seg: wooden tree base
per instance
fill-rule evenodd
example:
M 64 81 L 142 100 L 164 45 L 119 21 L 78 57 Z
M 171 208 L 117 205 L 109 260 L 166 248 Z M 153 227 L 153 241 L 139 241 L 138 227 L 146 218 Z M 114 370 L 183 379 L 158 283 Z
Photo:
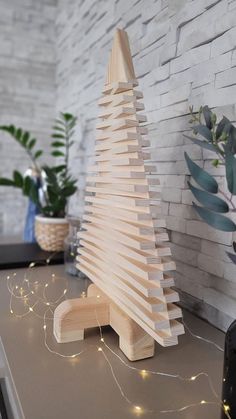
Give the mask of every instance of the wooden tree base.
M 151 357 L 154 355 L 154 339 L 148 334 L 133 320 L 104 294 L 99 289 L 96 285 L 91 284 L 88 289 L 87 298 L 81 298 L 63 301 L 56 309 L 54 315 L 54 335 L 58 343 L 65 343 L 84 339 L 84 329 L 92 327 L 110 325 L 116 332 L 119 336 L 119 347 L 130 361 L 134 361 Z

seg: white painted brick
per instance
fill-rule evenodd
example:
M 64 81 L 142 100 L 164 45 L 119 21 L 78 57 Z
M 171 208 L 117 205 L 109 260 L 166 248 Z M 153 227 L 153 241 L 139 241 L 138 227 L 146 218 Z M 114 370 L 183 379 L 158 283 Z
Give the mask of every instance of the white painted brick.
M 223 293 L 218 291 L 213 288 L 204 288 L 204 301 L 209 304 L 221 311 L 235 318 L 236 306 L 236 300 L 227 296 Z
M 214 257 L 210 257 L 201 253 L 199 254 L 198 255 L 198 267 L 203 270 L 217 276 L 223 277 L 224 269 L 224 264 L 223 262 L 218 260 Z
M 229 262 L 229 259 L 226 253 L 227 251 L 228 253 L 231 249 L 231 246 L 226 246 L 218 244 L 220 243 L 216 243 L 206 240 L 202 240 L 201 243 L 201 253 L 211 256 L 213 258 L 215 258 L 222 261 Z
M 194 237 L 184 234 L 182 234 L 178 232 L 172 231 L 171 234 L 171 242 L 178 244 L 181 246 L 188 248 L 189 248 L 196 251 L 200 251 L 201 245 L 201 239 L 196 237 Z
M 186 264 L 194 266 L 197 266 L 198 262 L 198 257 L 197 253 L 193 250 L 189 249 L 186 249 L 186 247 L 183 247 L 172 243 L 171 245 L 171 249 L 174 260 L 180 261 Z
M 236 84 L 236 68 L 232 68 L 230 69 L 229 69 L 216 75 L 216 79 L 215 84 L 216 88 L 219 88 Z
M 171 216 L 166 216 L 166 224 L 168 229 L 171 230 L 183 233 L 187 232 L 186 231 L 186 221 L 181 219 L 177 217 Z
M 231 50 L 235 48 L 236 44 L 236 27 L 234 27 L 220 37 L 215 40 L 212 42 L 211 55 L 213 57 L 222 54 Z
M 232 240 L 232 233 L 224 233 L 220 231 L 213 229 L 213 228 L 202 221 L 198 221 L 192 220 L 190 221 L 186 221 L 186 232 L 191 235 L 215 242 L 227 245 L 230 245 Z
M 207 60 L 210 58 L 210 46 L 208 43 L 207 45 L 203 45 L 201 46 L 188 51 L 176 58 L 171 61 L 170 66 L 170 72 L 171 74 L 180 72 L 184 70 L 192 67 L 197 64 Z
M 177 203 L 181 202 L 181 190 L 176 188 L 164 188 L 162 191 L 162 199 L 165 201 L 169 202 L 173 202 Z
M 167 106 L 174 103 L 177 103 L 186 99 L 189 97 L 191 89 L 191 85 L 190 84 L 186 84 L 186 85 L 180 87 L 173 90 L 168 93 L 161 95 L 161 105 L 163 106 Z
M 195 218 L 195 212 L 192 206 L 193 205 L 186 205 L 175 203 L 170 203 L 169 214 L 183 219 L 191 219 Z

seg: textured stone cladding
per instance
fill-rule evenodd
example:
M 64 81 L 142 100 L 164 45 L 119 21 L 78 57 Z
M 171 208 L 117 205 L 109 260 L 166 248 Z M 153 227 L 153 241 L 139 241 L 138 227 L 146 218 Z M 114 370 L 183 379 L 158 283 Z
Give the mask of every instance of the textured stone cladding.
M 214 169 L 210 162 L 212 154 L 193 145 L 183 138 L 183 134 L 189 132 L 189 104 L 197 108 L 203 104 L 208 104 L 220 116 L 225 115 L 233 121 L 236 120 L 235 104 L 236 98 L 236 1 L 218 0 L 156 0 L 73 0 L 59 2 L 56 26 L 57 30 L 57 109 L 69 109 L 78 115 L 79 125 L 76 137 L 78 142 L 74 148 L 73 171 L 79 178 L 80 191 L 70 207 L 73 212 L 83 212 L 83 195 L 86 171 L 94 151 L 95 123 L 98 112 L 97 103 L 103 86 L 109 53 L 115 28 L 120 27 L 127 30 L 130 40 L 135 69 L 144 97 L 145 109 L 149 124 L 149 136 L 152 147 L 152 161 L 156 163 L 157 173 L 152 175 L 160 178 L 162 193 L 162 208 L 170 234 L 173 256 L 177 264 L 176 285 L 180 291 L 182 303 L 224 330 L 236 314 L 236 269 L 229 261 L 225 253 L 232 240 L 232 235 L 213 230 L 201 221 L 192 208 L 192 196 L 187 186 L 188 173 L 184 159 L 184 151 L 188 152 L 192 159 L 216 176 L 221 185 L 225 188 L 224 169 Z
M 8 1 L 0 0 L 0 125 L 12 123 L 23 128 L 28 129 L 38 138 L 40 146 L 45 150 L 47 161 L 50 141 L 49 135 L 55 111 L 55 24 L 56 0 L 14 0 Z M 21 236 L 23 228 L 27 202 L 19 190 L 0 187 L 0 235 L 9 236 Z M 11 176 L 12 170 L 17 169 L 24 173 L 29 166 L 29 161 L 24 152 L 12 138 L 0 132 L 0 176 Z

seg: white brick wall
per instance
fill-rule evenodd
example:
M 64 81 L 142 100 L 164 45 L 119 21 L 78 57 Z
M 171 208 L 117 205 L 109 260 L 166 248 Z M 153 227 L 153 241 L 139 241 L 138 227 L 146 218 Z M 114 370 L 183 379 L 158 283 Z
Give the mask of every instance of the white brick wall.
M 0 125 L 12 123 L 30 131 L 38 138 L 38 145 L 45 149 L 47 158 L 50 138 L 49 134 L 55 109 L 55 29 L 54 25 L 56 8 L 56 0 L 43 0 L 39 2 L 32 0 L 22 1 L 13 0 L 9 1 L 0 1 Z M 27 201 L 18 190 L 0 187 L 0 221 L 0 234 L 10 236 L 22 235 Z M 23 151 L 14 140 L 0 132 L 0 176 L 11 176 L 12 170 L 17 169 L 23 172 L 29 167 L 29 161 Z
M 163 200 L 162 207 L 170 234 L 173 254 L 177 262 L 176 284 L 182 290 L 181 298 L 194 309 L 221 327 L 225 327 L 236 312 L 236 271 L 225 254 L 225 250 L 230 248 L 232 234 L 224 234 L 205 225 L 194 212 L 192 206 L 193 197 L 187 186 L 189 175 L 184 159 L 184 151 L 188 151 L 192 158 L 216 176 L 222 185 L 224 170 L 213 168 L 210 162 L 212 156 L 189 143 L 182 135 L 190 129 L 188 112 L 189 105 L 200 106 L 208 103 L 220 117 L 224 114 L 236 122 L 235 102 L 236 98 L 236 9 L 235 1 L 225 0 L 183 0 L 175 1 L 151 0 L 147 2 L 143 0 L 72 0 L 68 3 L 61 0 L 58 5 L 57 28 L 57 108 L 73 111 L 78 115 L 79 123 L 77 135 L 77 144 L 74 149 L 73 171 L 79 178 L 80 192 L 71 204 L 71 210 L 77 213 L 83 212 L 83 192 L 88 159 L 93 155 L 94 133 L 97 111 L 97 103 L 104 81 L 109 51 L 114 33 L 115 27 L 124 27 L 129 33 L 135 68 L 144 96 L 144 101 L 149 124 L 149 129 L 152 152 L 152 160 L 156 165 L 161 184 Z M 190 304 L 190 296 L 200 304 Z M 208 308 L 214 306 L 215 310 Z

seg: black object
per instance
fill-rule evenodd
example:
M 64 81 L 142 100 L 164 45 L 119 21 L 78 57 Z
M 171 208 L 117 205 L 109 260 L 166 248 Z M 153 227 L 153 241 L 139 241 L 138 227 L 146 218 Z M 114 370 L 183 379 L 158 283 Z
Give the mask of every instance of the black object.
M 228 412 L 231 418 L 234 419 L 236 418 L 236 319 L 230 326 L 226 334 L 225 342 L 224 363 L 223 377 L 222 394 L 222 398 L 225 408 L 228 409 Z M 223 410 L 221 418 L 224 419 L 229 418 Z
M 37 266 L 45 266 L 46 260 L 50 258 L 50 265 L 60 264 L 64 264 L 64 252 L 47 252 L 43 250 L 35 243 L 22 243 L 18 244 L 12 244 L 0 245 L 0 269 L 12 269 L 16 268 L 27 267 L 32 262 L 36 262 Z
M 6 388 L 5 384 L 4 379 L 0 379 L 0 418 L 3 419 L 10 419 L 8 414 L 7 407 L 8 402 L 8 398 L 6 395 Z M 11 416 L 12 418 L 12 415 Z

